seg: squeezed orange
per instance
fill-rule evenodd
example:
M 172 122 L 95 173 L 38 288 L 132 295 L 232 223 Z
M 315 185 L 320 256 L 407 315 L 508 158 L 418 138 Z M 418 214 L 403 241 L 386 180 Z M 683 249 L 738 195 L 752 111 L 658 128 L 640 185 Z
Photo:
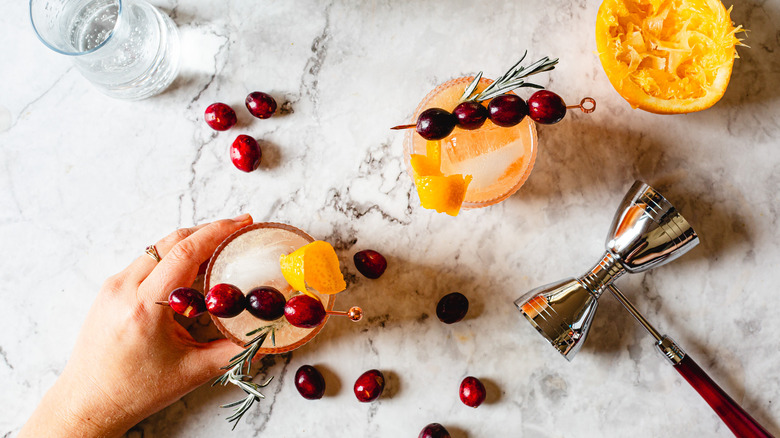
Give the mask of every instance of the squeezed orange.
M 441 171 L 444 176 L 455 175 L 471 175 L 472 179 L 466 191 L 463 208 L 477 208 L 492 205 L 505 199 L 517 191 L 527 179 L 532 169 L 535 160 L 537 139 L 535 125 L 529 117 L 525 117 L 519 124 L 508 128 L 497 126 L 488 119 L 483 126 L 475 130 L 466 130 L 456 127 L 450 135 L 441 140 Z M 416 120 L 421 112 L 429 108 L 437 107 L 452 112 L 457 105 L 464 90 L 472 81 L 474 77 L 465 77 L 451 80 L 439 86 L 428 94 L 418 106 L 412 120 Z M 414 175 L 410 161 L 411 154 L 426 154 L 426 140 L 413 130 L 409 130 L 406 135 L 405 144 L 406 162 L 410 175 Z M 482 78 L 477 88 L 478 93 L 493 81 Z M 487 106 L 489 101 L 482 103 Z

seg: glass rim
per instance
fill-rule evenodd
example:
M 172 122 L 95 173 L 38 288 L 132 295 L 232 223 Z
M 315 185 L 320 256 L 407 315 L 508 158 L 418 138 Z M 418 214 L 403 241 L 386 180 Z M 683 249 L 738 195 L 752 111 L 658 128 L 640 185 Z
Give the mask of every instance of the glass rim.
M 114 27 L 106 38 L 99 44 L 90 50 L 82 51 L 64 51 L 50 44 L 40 33 L 33 17 L 33 3 L 40 0 L 29 0 L 29 18 L 35 34 L 38 39 L 48 48 L 57 53 L 68 56 L 80 56 L 93 53 L 107 44 L 112 38 L 118 25 L 116 23 Z M 119 23 L 123 10 L 123 0 L 113 0 L 119 5 L 117 15 L 117 23 Z

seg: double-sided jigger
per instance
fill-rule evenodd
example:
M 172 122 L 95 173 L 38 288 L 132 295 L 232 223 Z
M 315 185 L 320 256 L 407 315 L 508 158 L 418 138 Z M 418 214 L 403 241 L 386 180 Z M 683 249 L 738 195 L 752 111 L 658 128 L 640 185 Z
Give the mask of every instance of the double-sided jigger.
M 612 283 L 624 273 L 638 273 L 660 266 L 677 258 L 698 244 L 698 236 L 690 225 L 674 207 L 659 193 L 647 184 L 637 181 L 626 194 L 614 218 L 608 235 L 605 254 L 593 268 L 578 278 L 570 278 L 534 289 L 514 302 L 527 319 L 566 359 L 571 360 L 581 347 L 589 330 L 598 305 L 598 298 L 607 289 L 655 339 L 655 345 L 674 367 L 699 393 L 737 437 L 772 437 L 769 433 L 748 414 L 713 381 L 670 337 L 660 334 Z

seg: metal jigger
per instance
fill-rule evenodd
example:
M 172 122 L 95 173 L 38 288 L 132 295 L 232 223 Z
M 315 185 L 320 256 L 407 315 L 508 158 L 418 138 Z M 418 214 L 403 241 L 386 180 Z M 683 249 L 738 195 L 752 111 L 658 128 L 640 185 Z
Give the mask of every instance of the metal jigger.
M 720 388 L 704 372 L 670 337 L 661 334 L 648 322 L 612 283 L 624 273 L 639 273 L 662 265 L 677 258 L 698 244 L 698 236 L 681 214 L 659 193 L 647 184 L 638 181 L 633 184 L 621 203 L 611 225 L 606 244 L 607 251 L 595 266 L 579 278 L 570 278 L 534 289 L 514 302 L 528 320 L 567 360 L 571 360 L 581 347 L 590 327 L 598 305 L 598 298 L 607 288 L 618 300 L 650 333 L 656 340 L 655 345 L 680 373 L 703 397 L 738 437 L 772 437 L 766 431 Z

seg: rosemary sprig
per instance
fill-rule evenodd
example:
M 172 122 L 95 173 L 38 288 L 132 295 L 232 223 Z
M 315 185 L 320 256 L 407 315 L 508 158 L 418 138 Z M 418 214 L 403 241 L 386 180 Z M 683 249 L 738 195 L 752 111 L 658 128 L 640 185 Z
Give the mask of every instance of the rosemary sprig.
M 251 368 L 251 363 L 257 352 L 267 337 L 270 331 L 273 339 L 275 334 L 272 326 L 265 326 L 248 333 L 247 337 L 263 331 L 249 342 L 244 345 L 245 350 L 230 359 L 229 364 L 221 368 L 228 371 L 213 382 L 211 386 L 232 384 L 237 386 L 244 391 L 247 395 L 244 399 L 219 406 L 223 408 L 235 408 L 232 415 L 227 418 L 228 421 L 234 423 L 232 429 L 234 429 L 242 417 L 251 407 L 255 402 L 266 397 L 259 390 L 265 387 L 272 381 L 273 377 L 261 384 L 252 382 L 252 376 L 249 375 Z
M 528 87 L 541 89 L 545 88 L 537 84 L 526 82 L 523 78 L 542 72 L 553 70 L 558 62 L 557 58 L 552 60 L 548 57 L 544 57 L 526 67 L 520 65 L 527 55 L 527 51 L 525 51 L 520 60 L 503 75 L 497 79 L 477 95 L 473 95 L 476 88 L 482 75 L 481 70 L 476 76 L 472 82 L 466 88 L 460 99 L 461 102 L 473 100 L 479 102 L 491 99 L 497 96 L 521 87 Z

